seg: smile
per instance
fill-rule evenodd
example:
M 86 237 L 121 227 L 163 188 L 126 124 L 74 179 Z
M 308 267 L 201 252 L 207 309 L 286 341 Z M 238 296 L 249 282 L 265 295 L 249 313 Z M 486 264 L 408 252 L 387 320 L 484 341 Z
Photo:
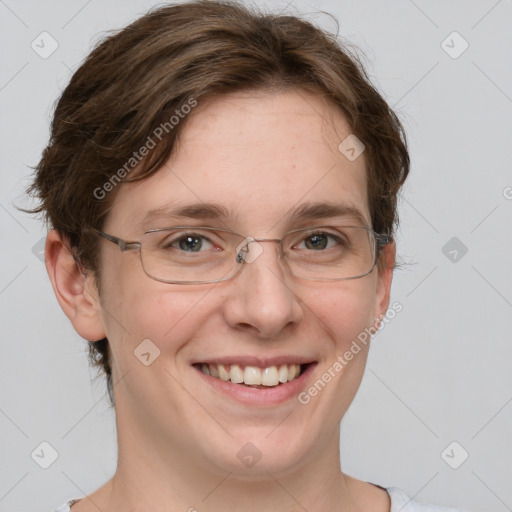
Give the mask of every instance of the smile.
M 230 401 L 235 401 L 249 407 L 261 407 L 265 408 L 279 405 L 294 399 L 305 389 L 312 378 L 318 362 L 308 356 L 296 354 L 285 354 L 269 356 L 245 354 L 231 355 L 225 354 L 214 358 L 196 359 L 189 362 L 201 381 L 214 392 L 215 396 L 221 396 Z
M 198 368 L 205 374 L 217 379 L 227 382 L 258 388 L 275 387 L 285 383 L 293 381 L 301 375 L 308 365 L 306 364 L 289 364 L 275 365 L 263 368 L 255 366 L 243 366 L 236 364 L 214 364 L 198 363 L 194 365 Z

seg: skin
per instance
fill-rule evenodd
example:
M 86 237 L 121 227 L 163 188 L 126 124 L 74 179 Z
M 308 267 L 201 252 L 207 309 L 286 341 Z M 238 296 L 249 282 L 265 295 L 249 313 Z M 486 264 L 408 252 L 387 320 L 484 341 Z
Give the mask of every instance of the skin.
M 377 325 L 375 319 L 384 316 L 389 305 L 395 246 L 389 243 L 381 254 L 386 268 L 359 279 L 334 282 L 299 281 L 288 275 L 277 258 L 276 243 L 263 243 L 264 252 L 232 280 L 212 285 L 181 285 L 161 283 L 144 275 L 138 252 L 123 252 L 106 240 L 100 242 L 102 273 L 100 298 L 91 275 L 82 275 L 55 230 L 48 235 L 46 250 L 47 268 L 59 303 L 79 334 L 90 341 L 107 336 L 112 350 L 118 439 L 118 467 L 112 479 L 90 496 L 73 505 L 73 511 L 194 510 L 209 512 L 227 510 L 254 512 L 267 509 L 282 511 L 390 511 L 389 496 L 384 490 L 341 472 L 339 446 L 340 422 L 359 388 L 367 359 L 368 345 L 306 406 L 293 399 L 279 406 L 257 408 L 241 405 L 205 384 L 190 363 L 192 359 L 238 354 L 269 356 L 298 353 L 318 362 L 308 384 L 316 381 L 366 328 Z M 144 231 L 136 226 L 147 211 L 158 206 L 217 201 L 238 215 L 221 226 L 254 238 L 279 238 L 287 231 L 299 227 L 288 223 L 286 215 L 305 201 L 336 201 L 358 207 L 371 227 L 367 195 L 364 154 L 351 163 L 336 148 L 351 131 L 342 113 L 309 91 L 239 93 L 200 103 L 189 117 L 176 152 L 161 170 L 145 181 L 121 185 L 103 231 L 128 240 L 138 240 Z M 159 348 L 160 356 L 147 368 L 133 354 L 134 349 L 147 337 Z M 249 440 L 263 453 L 259 463 L 247 469 L 235 455 Z M 155 220 L 149 228 L 180 224 L 166 218 Z

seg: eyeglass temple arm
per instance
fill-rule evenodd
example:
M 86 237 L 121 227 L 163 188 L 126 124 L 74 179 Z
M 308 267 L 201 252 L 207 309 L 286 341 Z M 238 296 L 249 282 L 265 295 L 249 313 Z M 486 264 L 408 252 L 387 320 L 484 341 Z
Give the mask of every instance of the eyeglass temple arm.
M 123 252 L 127 250 L 140 249 L 140 242 L 130 242 L 108 234 L 96 229 L 94 231 L 107 240 L 117 245 L 120 249 Z

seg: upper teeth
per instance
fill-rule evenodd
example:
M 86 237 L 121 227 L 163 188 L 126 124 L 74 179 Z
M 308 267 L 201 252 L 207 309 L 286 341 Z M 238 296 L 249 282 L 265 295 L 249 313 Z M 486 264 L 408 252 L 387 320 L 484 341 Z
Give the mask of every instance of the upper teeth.
M 300 364 L 296 364 L 273 366 L 262 368 L 251 366 L 247 366 L 215 364 L 206 364 L 202 363 L 201 369 L 204 373 L 215 378 L 219 378 L 225 381 L 229 380 L 234 383 L 243 383 L 249 385 L 275 386 L 281 383 L 285 383 L 294 379 L 300 374 Z

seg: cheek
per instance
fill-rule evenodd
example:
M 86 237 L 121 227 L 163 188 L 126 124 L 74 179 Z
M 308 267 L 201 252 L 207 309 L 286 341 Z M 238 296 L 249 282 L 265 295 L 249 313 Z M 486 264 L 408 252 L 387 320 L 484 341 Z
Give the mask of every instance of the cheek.
M 324 327 L 335 342 L 337 352 L 343 351 L 363 332 L 372 325 L 375 297 L 374 281 L 366 278 L 324 286 L 313 295 L 305 302 Z
M 163 352 L 176 352 L 186 343 L 203 322 L 207 312 L 205 308 L 208 301 L 204 301 L 204 291 L 181 288 L 160 283 L 131 268 L 124 271 L 114 270 L 107 286 L 108 292 L 104 299 L 107 334 L 115 352 L 130 354 L 144 339 L 150 339 Z

